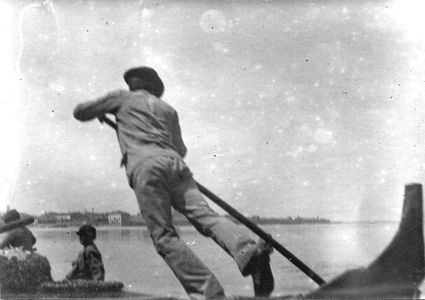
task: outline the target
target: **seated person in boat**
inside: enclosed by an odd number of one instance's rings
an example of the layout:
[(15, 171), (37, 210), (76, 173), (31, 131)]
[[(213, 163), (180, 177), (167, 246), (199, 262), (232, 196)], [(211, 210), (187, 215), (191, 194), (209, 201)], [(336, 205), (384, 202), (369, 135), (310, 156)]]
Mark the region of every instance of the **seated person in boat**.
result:
[(80, 241), (84, 248), (82, 252), (80, 252), (76, 260), (72, 264), (73, 268), (71, 272), (66, 275), (66, 279), (71, 280), (79, 280), (77, 279), (89, 280), (104, 281), (105, 272), (101, 254), (94, 242), (96, 238), (96, 229), (91, 225), (83, 225), (78, 229), (77, 235), (79, 235)]
[[(36, 242), (36, 239), (30, 230), (24, 225), (20, 225), (20, 226), (16, 228), (9, 231), (5, 237), (0, 243), (0, 249), (17, 247), (21, 247), (25, 250), (30, 251), (34, 251), (33, 246)], [(20, 215), (18, 211), (14, 209), (12, 209), (5, 214), (3, 218), (5, 223), (8, 224), (19, 221), (21, 219)]]

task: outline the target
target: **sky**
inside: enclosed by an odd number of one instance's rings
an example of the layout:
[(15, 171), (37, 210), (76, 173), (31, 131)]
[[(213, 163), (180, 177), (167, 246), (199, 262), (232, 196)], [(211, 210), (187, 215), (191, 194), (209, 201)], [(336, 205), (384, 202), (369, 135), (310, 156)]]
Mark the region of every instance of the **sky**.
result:
[(0, 211), (8, 207), (36, 215), (46, 211), (123, 210), (134, 214), (138, 212), (137, 202), (120, 165), (120, 154), (115, 134), (110, 128), (97, 122), (81, 123), (72, 118), (73, 108), (80, 102), (94, 99), (116, 89), (126, 88), (122, 75), (128, 68), (145, 65), (155, 68), (166, 85), (163, 99), (178, 110), (184, 140), (188, 148), (186, 160), (196, 179), (244, 214), (274, 217), (301, 216), (353, 221), (399, 220), (405, 183), (424, 182), (425, 176), (425, 88), (425, 22), (421, 13), (425, 7), (420, 0), (378, 1), (292, 0), (270, 1), (25, 1), (0, 0), (0, 76), (3, 112), (0, 122), (1, 151), (0, 156)]

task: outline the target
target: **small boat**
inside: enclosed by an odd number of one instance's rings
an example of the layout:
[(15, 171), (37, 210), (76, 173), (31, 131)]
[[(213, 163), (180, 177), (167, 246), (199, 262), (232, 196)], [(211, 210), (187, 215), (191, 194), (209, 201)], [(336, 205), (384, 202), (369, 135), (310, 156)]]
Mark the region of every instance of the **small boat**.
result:
[[(422, 186), (418, 184), (410, 184), (405, 187), (404, 201), (401, 222), (395, 236), (391, 242), (378, 258), (366, 268), (361, 268), (348, 271), (306, 295), (271, 297), (276, 300), (303, 299), (398, 299), (402, 298), (406, 299), (419, 298), (420, 294), (418, 289), (424, 278), (425, 274), (424, 240), (423, 231), (423, 203)], [(19, 299), (43, 299), (74, 298), (97, 299), (104, 298), (137, 299), (180, 299), (182, 298), (165, 297), (133, 293), (118, 290), (111, 293), (73, 293), (69, 291), (61, 295), (60, 288), (55, 292), (50, 285), (50, 293), (39, 291), (37, 295), (19, 295)], [(256, 299), (253, 297), (242, 297), (234, 296), (230, 299)], [(18, 295), (1, 295), (5, 298), (11, 298), (16, 299)]]

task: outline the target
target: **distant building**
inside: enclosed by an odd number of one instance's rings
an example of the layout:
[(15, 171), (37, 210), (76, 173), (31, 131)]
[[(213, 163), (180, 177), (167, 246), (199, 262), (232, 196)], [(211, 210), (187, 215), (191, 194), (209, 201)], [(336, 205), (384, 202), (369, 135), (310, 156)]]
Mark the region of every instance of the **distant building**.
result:
[(41, 216), (37, 217), (38, 223), (42, 224), (45, 223), (61, 223), (70, 222), (71, 220), (71, 215), (68, 213), (62, 213), (50, 212), (46, 212)]
[(39, 224), (50, 224), (58, 222), (56, 216), (60, 214), (53, 212), (45, 212), (44, 214), (38, 217), (37, 218)]
[(83, 223), (90, 223), (96, 225), (108, 224), (108, 219), (106, 213), (91, 213), (71, 212), (67, 213), (59, 212), (45, 212), (44, 214), (37, 217), (38, 224), (43, 224), (57, 226), (78, 226)]
[(113, 225), (118, 225), (120, 226), (129, 224), (131, 218), (129, 213), (121, 211), (116, 211), (108, 213), (108, 224)]
[(63, 214), (62, 213), (60, 214), (54, 215), (54, 219), (55, 218), (57, 222), (66, 222), (71, 220), (71, 215), (69, 213)]
[(127, 225), (134, 226), (142, 226), (146, 225), (146, 223), (141, 213), (139, 211), (139, 213), (135, 215), (131, 215), (130, 220), (130, 224)]

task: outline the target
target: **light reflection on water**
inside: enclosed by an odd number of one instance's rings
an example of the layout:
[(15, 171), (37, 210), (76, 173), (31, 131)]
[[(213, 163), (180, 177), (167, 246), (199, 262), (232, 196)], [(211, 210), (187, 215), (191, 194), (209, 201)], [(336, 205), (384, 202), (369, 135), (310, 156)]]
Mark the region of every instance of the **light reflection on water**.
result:
[[(368, 224), (347, 224), (268, 225), (262, 227), (313, 270), (326, 280), (330, 279), (348, 269), (366, 265), (376, 258), (391, 240), (397, 230), (398, 224), (394, 223)], [(103, 256), (107, 280), (118, 280), (123, 282), (128, 290), (152, 294), (184, 296), (184, 291), (168, 267), (154, 250), (149, 234), (145, 227), (131, 228), (118, 228), (105, 227), (99, 228), (96, 243)], [(207, 264), (220, 280), (228, 295), (252, 295), (251, 280), (240, 275), (232, 259), (212, 241), (201, 236), (191, 227), (180, 227), (179, 231), (181, 236), (199, 257)], [(40, 254), (47, 256), (52, 267), (52, 274), (55, 280), (61, 280), (70, 269), (71, 263), (82, 248), (75, 233), (76, 228), (51, 229), (47, 228), (31, 228), (38, 240), (36, 246)], [(304, 293), (313, 290), (317, 285), (279, 254), (275, 252), (272, 256), (272, 265), (276, 282), (275, 295), (294, 294)]]

